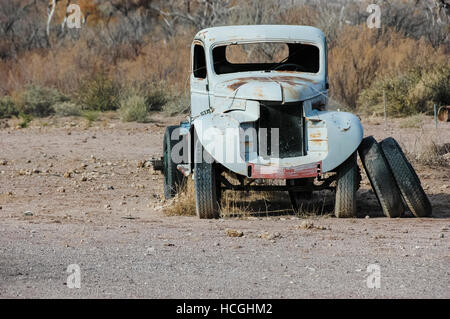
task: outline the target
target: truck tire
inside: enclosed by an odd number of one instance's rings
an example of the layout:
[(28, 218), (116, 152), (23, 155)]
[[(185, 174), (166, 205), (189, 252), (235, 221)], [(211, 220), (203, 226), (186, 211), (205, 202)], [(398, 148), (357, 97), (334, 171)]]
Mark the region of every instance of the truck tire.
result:
[[(312, 199), (312, 191), (288, 191), (289, 195), (292, 206), (295, 212), (298, 212), (300, 208), (303, 201), (307, 201)], [(314, 178), (306, 178), (302, 179), (287, 179), (286, 181), (286, 185), (293, 186), (309, 186), (313, 187)]]
[[(220, 206), (221, 192), (219, 176), (220, 178), (220, 166), (212, 160), (209, 154), (206, 154), (202, 145), (197, 141), (196, 150), (196, 156), (194, 172), (194, 179), (196, 202), (196, 210), (197, 216), (201, 219), (216, 219), (220, 217)], [(206, 155), (198, 159), (200, 154)]]
[(338, 218), (350, 218), (356, 216), (356, 194), (358, 189), (359, 183), (359, 175), (357, 161), (357, 156), (356, 151), (343, 163), (338, 167), (337, 172), (337, 185), (336, 189), (335, 212), (335, 216)]
[(405, 202), (412, 213), (417, 217), (429, 217), (432, 213), (432, 207), (430, 202), (421, 185), (421, 183), (414, 169), (404, 154), (401, 148), (395, 139), (390, 137), (382, 141), (380, 144), (384, 154), (393, 174), (395, 180)]
[(401, 194), (396, 184), (390, 168), (385, 158), (380, 146), (372, 136), (364, 138), (358, 149), (362, 163), (372, 187), (385, 216), (388, 217), (400, 217), (404, 211), (404, 206), (402, 202)]
[(179, 136), (176, 137), (172, 136), (174, 131), (180, 127), (178, 126), (168, 126), (165, 132), (163, 146), (163, 163), (164, 185), (164, 195), (166, 199), (172, 198), (178, 193), (180, 189), (184, 184), (186, 178), (177, 168), (177, 164), (180, 164), (174, 162), (172, 156), (171, 156), (173, 148), (180, 140)]

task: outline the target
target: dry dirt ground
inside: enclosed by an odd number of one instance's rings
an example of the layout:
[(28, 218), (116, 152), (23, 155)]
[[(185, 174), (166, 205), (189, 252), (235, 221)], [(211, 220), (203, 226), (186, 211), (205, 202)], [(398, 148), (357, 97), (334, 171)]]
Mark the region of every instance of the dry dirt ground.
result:
[[(8, 128), (3, 122), (0, 134), (0, 298), (168, 298), (303, 298), (327, 297), (332, 298), (358, 297), (365, 298), (450, 298), (450, 168), (415, 165), (434, 208), (434, 218), (420, 219), (410, 217), (388, 219), (383, 216), (366, 178), (359, 192), (359, 218), (342, 220), (321, 211), (321, 216), (301, 216), (289, 214), (290, 206), (283, 207), (288, 214), (250, 213), (243, 217), (214, 220), (200, 220), (192, 216), (167, 216), (161, 208), (162, 177), (139, 164), (154, 155), (160, 155), (164, 127), (180, 120), (156, 115), (150, 124), (124, 124), (110, 114), (88, 127), (84, 119), (54, 118), (35, 121), (27, 129), (16, 129), (17, 123), (11, 120)], [(437, 135), (430, 118), (424, 128), (399, 128), (399, 122), (390, 122), (386, 128), (381, 120), (363, 120), (366, 133), (380, 139), (392, 135), (409, 148), (417, 147), (418, 141), (434, 139), (439, 143), (450, 142), (450, 123), (441, 123)], [(67, 267), (72, 264), (80, 265), (81, 289), (67, 287)], [(380, 288), (368, 288), (367, 279), (370, 274), (367, 269), (373, 263), (380, 267)], [(242, 237), (227, 237), (226, 228), (244, 232)], [(321, 195), (328, 208), (332, 195)], [(297, 227), (306, 221), (313, 222), (314, 227)]]

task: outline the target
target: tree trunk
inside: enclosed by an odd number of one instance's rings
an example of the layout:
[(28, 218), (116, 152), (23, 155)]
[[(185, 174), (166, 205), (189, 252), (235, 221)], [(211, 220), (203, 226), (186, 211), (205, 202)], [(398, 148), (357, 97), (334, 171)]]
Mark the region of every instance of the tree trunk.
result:
[(55, 12), (56, 6), (56, 0), (51, 0), (51, 3), (49, 0), (48, 17), (46, 31), (48, 43), (50, 44), (50, 29), (51, 21)]

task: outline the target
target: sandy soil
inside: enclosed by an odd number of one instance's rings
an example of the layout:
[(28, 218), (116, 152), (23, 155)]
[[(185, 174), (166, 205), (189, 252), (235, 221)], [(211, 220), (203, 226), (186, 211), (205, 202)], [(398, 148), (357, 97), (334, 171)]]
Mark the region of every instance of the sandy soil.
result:
[[(14, 120), (0, 126), (0, 298), (42, 297), (71, 298), (150, 297), (206, 298), (255, 297), (281, 298), (350, 297), (377, 298), (385, 297), (450, 298), (450, 167), (416, 165), (416, 169), (433, 205), (434, 217), (427, 219), (412, 218), (410, 214), (403, 218), (389, 219), (384, 217), (365, 177), (359, 192), (359, 219), (341, 220), (328, 215), (307, 217), (315, 225), (311, 228), (299, 227), (305, 220), (293, 214), (249, 214), (244, 217), (207, 221), (188, 216), (167, 216), (161, 208), (162, 176), (141, 165), (146, 159), (160, 154), (164, 127), (180, 120), (154, 115), (154, 122), (148, 124), (122, 123), (110, 114), (90, 127), (81, 119), (46, 119), (32, 122), (29, 128), (17, 130)], [(441, 144), (450, 141), (450, 123), (441, 123), (437, 133), (431, 120), (422, 128), (400, 128), (398, 120), (385, 126), (380, 119), (363, 120), (366, 133), (380, 139), (393, 135), (410, 151), (418, 146), (419, 141), (432, 139)], [(67, 266), (78, 264), (81, 270), (81, 289), (70, 289), (67, 285)], [(381, 288), (367, 288), (367, 267), (372, 263), (380, 266)], [(227, 237), (225, 229), (233, 229), (243, 232), (243, 237)], [(323, 197), (332, 201), (331, 194)]]

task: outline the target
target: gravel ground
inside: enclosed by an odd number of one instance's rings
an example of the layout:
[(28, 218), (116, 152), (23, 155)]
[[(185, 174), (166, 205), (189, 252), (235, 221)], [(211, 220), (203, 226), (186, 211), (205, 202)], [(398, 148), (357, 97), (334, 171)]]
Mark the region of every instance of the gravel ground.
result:
[[(189, 216), (166, 216), (161, 208), (162, 176), (142, 166), (142, 162), (154, 155), (160, 155), (164, 127), (180, 119), (157, 117), (149, 124), (123, 124), (110, 114), (89, 127), (81, 119), (47, 119), (36, 121), (27, 129), (16, 129), (14, 120), (0, 130), (0, 298), (299, 298), (347, 298), (450, 298), (450, 171), (449, 167), (415, 166), (433, 205), (434, 217), (427, 219), (407, 218), (393, 219), (384, 218), (365, 177), (359, 194), (359, 219), (340, 220), (328, 215), (303, 218), (290, 214), (281, 216), (250, 214), (246, 217), (206, 221)], [(378, 139), (393, 135), (407, 147), (413, 147), (425, 132), (434, 132), (431, 123), (423, 128), (400, 129), (398, 123), (391, 123), (387, 129), (375, 120), (363, 121), (366, 134), (373, 134)], [(80, 266), (81, 288), (72, 290), (67, 284), (68, 266), (73, 264)], [(373, 263), (380, 267), (380, 288), (368, 288), (367, 279), (370, 274), (367, 269)], [(450, 123), (441, 126), (436, 142), (450, 141)], [(244, 233), (242, 237), (227, 237), (227, 228)]]

